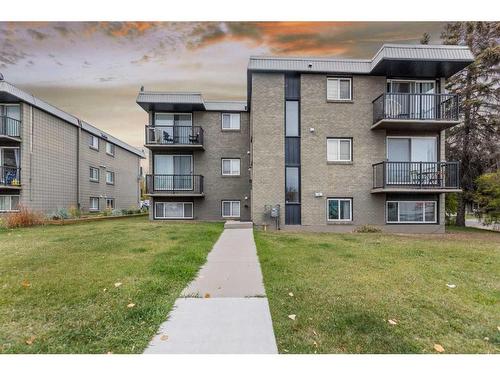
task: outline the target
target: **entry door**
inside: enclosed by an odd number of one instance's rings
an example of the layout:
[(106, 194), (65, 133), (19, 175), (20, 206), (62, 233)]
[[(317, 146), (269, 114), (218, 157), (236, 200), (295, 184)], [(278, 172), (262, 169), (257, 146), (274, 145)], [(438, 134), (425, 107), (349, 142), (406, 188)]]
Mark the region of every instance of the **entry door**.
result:
[(192, 164), (192, 155), (155, 155), (155, 190), (193, 190)]

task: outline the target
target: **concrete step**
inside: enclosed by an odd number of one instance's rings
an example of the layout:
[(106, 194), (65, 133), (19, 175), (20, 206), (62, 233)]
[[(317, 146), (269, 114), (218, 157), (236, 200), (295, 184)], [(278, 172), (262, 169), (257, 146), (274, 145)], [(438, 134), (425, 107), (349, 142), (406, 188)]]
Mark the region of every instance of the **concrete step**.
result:
[(237, 221), (229, 220), (225, 222), (224, 228), (227, 229), (240, 229), (253, 228), (253, 223), (251, 222)]

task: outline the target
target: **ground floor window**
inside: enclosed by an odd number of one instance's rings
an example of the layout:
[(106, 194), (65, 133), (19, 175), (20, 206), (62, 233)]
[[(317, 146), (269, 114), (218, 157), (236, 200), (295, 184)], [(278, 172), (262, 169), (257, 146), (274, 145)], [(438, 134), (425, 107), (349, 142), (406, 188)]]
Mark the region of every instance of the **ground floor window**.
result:
[(97, 197), (90, 197), (90, 201), (89, 208), (90, 211), (99, 211), (99, 198)]
[(437, 201), (387, 201), (387, 223), (437, 223)]
[(113, 198), (106, 198), (106, 209), (114, 209), (115, 207), (115, 199)]
[(155, 202), (155, 218), (164, 219), (193, 219), (193, 202)]
[(239, 218), (240, 216), (240, 201), (222, 201), (222, 217), (228, 217)]
[(19, 195), (0, 195), (0, 212), (4, 212), (17, 211), (19, 207)]
[(352, 221), (352, 198), (327, 198), (327, 221)]

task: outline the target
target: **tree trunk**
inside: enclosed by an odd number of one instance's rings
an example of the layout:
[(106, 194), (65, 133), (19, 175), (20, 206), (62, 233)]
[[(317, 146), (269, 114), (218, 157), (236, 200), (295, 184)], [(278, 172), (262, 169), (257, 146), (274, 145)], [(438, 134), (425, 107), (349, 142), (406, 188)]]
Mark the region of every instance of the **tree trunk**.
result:
[(458, 193), (457, 212), (456, 221), (456, 225), (461, 227), (465, 227), (465, 220), (466, 202), (465, 198), (464, 193), (460, 193), (459, 195)]

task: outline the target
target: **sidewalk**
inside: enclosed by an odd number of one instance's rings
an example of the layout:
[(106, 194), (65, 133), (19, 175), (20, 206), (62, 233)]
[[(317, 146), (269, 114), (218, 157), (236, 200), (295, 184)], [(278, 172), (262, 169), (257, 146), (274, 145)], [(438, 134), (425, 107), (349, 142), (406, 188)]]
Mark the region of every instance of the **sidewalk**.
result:
[(151, 341), (144, 353), (190, 353), (194, 354), (215, 353), (238, 353), (242, 354), (277, 353), (276, 345), (269, 308), (262, 279), (262, 275), (254, 241), (252, 229), (225, 229), (207, 258), (207, 263), (203, 266), (195, 280), (181, 293), (181, 297), (177, 299), (168, 320), (161, 325), (158, 333)]

